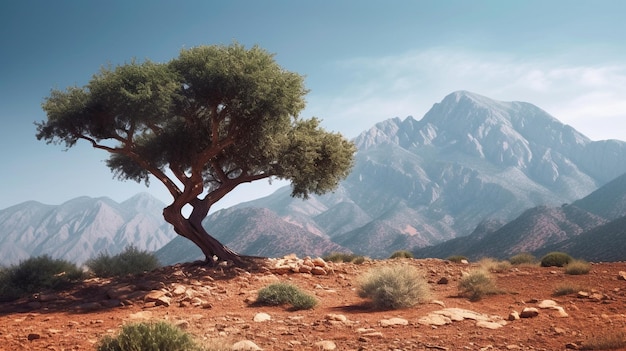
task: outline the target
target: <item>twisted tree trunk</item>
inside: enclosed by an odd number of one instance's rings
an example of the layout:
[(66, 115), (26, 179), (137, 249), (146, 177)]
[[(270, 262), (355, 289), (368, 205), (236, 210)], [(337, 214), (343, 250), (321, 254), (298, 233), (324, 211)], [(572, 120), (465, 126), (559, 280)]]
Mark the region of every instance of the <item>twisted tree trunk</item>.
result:
[(203, 217), (193, 215), (188, 218), (184, 217), (181, 212), (181, 208), (177, 208), (178, 206), (172, 205), (165, 208), (163, 212), (164, 218), (168, 223), (172, 224), (176, 233), (192, 241), (195, 245), (199, 247), (205, 256), (206, 263), (213, 266), (222, 261), (230, 261), (236, 265), (241, 266), (246, 264), (240, 255), (221, 243), (207, 232), (201, 224)]

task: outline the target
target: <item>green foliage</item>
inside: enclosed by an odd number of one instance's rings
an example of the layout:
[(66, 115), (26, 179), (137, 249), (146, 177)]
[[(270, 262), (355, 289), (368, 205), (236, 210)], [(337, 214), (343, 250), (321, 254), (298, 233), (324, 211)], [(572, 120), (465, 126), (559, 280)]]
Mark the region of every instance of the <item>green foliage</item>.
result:
[(68, 261), (57, 259), (45, 255), (38, 257), (30, 258), (21, 262), (17, 265), (12, 266), (7, 269), (3, 269), (0, 273), (0, 298), (5, 299), (11, 299), (31, 293), (40, 292), (46, 290), (57, 290), (65, 288), (75, 282), (80, 281), (83, 277), (83, 272), (74, 264)]
[(534, 264), (538, 261), (537, 260), (532, 254), (528, 253), (520, 253), (509, 258), (509, 262), (513, 265)]
[(573, 260), (565, 266), (565, 273), (571, 275), (582, 275), (587, 274), (590, 272), (591, 268), (591, 264), (583, 260)]
[(489, 272), (500, 273), (508, 271), (511, 267), (511, 263), (508, 261), (499, 261), (492, 258), (482, 258), (478, 263), (479, 267), (484, 270)]
[(448, 256), (447, 260), (456, 263), (460, 263), (464, 260), (469, 262), (468, 258), (464, 256), (460, 255), (459, 255)]
[(85, 264), (93, 274), (99, 277), (111, 277), (115, 276), (119, 277), (124, 275), (141, 273), (145, 271), (149, 271), (159, 267), (160, 263), (154, 254), (146, 251), (142, 251), (133, 246), (129, 246), (122, 252), (114, 256), (110, 256), (103, 253), (99, 254), (98, 257), (88, 260)]
[(430, 290), (427, 282), (417, 268), (407, 265), (392, 265), (382, 267), (374, 268), (359, 278), (358, 295), (363, 298), (369, 298), (375, 307), (381, 309), (397, 309), (410, 307), (420, 303), (426, 302), (430, 297)]
[(403, 258), (413, 258), (413, 254), (410, 251), (406, 250), (397, 250), (399, 251), (395, 251), (391, 254), (390, 259)]
[(566, 253), (560, 252), (552, 252), (545, 255), (541, 260), (541, 267), (562, 267), (570, 263), (574, 259)]
[(193, 339), (190, 334), (186, 333), (179, 328), (165, 322), (159, 322), (151, 323), (141, 322), (143, 323), (128, 324), (123, 326), (121, 331), (116, 337), (106, 336), (102, 338), (97, 346), (97, 351), (196, 351), (203, 350)]
[(600, 335), (594, 335), (584, 342), (582, 344), (579, 348), (579, 350), (615, 350), (622, 349), (626, 347), (626, 333), (623, 331), (618, 331), (614, 330), (614, 331), (607, 332)]
[(479, 270), (473, 270), (463, 275), (459, 282), (459, 286), (458, 287), (460, 295), (466, 297), (473, 302), (481, 299), (485, 296), (499, 293), (494, 280), (488, 272), (483, 270), (477, 269)]
[[(204, 185), (208, 192), (230, 190), (235, 185), (269, 177), (292, 180), (294, 196), (307, 197), (309, 193), (320, 194), (333, 189), (348, 175), (353, 163), (354, 144), (338, 134), (325, 131), (317, 118), (300, 119), (298, 115), (305, 107), (305, 96), (308, 92), (304, 85), (304, 77), (284, 69), (275, 62), (273, 55), (257, 46), (247, 49), (242, 45), (235, 43), (231, 45), (200, 46), (182, 50), (177, 58), (165, 63), (132, 61), (120, 66), (103, 68), (83, 87), (71, 87), (65, 90), (53, 90), (42, 106), (48, 119), (37, 124), (37, 138), (52, 143), (60, 143), (72, 148), (80, 138), (112, 154), (106, 163), (118, 178), (147, 182), (150, 174), (157, 176), (173, 195), (177, 193), (173, 179), (169, 179), (166, 171), (186, 173), (193, 182), (182, 186)], [(204, 201), (217, 201), (221, 196), (206, 196)]]
[(366, 257), (350, 253), (333, 252), (323, 257), (324, 261), (331, 262), (345, 262), (357, 264), (362, 264), (365, 260)]
[(285, 283), (274, 283), (258, 291), (257, 303), (265, 305), (279, 305), (290, 304), (294, 310), (313, 309), (317, 304), (317, 300), (311, 295), (304, 292), (294, 285)]

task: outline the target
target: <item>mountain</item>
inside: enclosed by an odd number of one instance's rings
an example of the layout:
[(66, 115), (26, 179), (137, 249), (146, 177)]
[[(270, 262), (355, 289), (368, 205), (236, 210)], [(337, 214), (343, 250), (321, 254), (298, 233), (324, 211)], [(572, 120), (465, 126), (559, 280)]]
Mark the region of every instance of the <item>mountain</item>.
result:
[[(268, 208), (290, 222), (323, 237), (327, 237), (356, 253), (378, 258), (387, 256), (396, 249), (429, 246), (471, 234), (482, 221), (489, 220), (505, 223), (514, 219), (528, 209), (537, 206), (559, 206), (584, 197), (612, 179), (626, 172), (626, 143), (617, 140), (593, 141), (530, 103), (497, 101), (466, 91), (456, 91), (435, 104), (421, 120), (395, 118), (380, 122), (354, 139), (358, 148), (353, 171), (334, 193), (313, 197), (307, 201), (289, 198), (289, 189), (282, 189), (265, 198), (238, 205), (237, 208), (252, 207)], [(348, 208), (359, 215), (338, 218), (338, 208)], [(328, 226), (315, 220), (332, 217), (342, 225)]]
[[(294, 253), (301, 257), (308, 256), (320, 256), (329, 252), (347, 252), (347, 250), (325, 238), (314, 234), (282, 219), (278, 215), (267, 209), (261, 208), (247, 208), (243, 209), (232, 208), (221, 210), (208, 216), (203, 224), (215, 238), (232, 249), (242, 254), (272, 257), (281, 257), (288, 254)], [(171, 264), (205, 259), (202, 253), (191, 241), (179, 236), (156, 252), (160, 262), (164, 264)]]
[[(527, 251), (567, 242), (585, 234), (598, 226), (603, 226), (626, 215), (626, 194), (617, 190), (626, 187), (626, 179), (616, 178), (626, 172), (626, 143), (618, 140), (593, 141), (530, 103), (497, 101), (468, 91), (456, 91), (437, 103), (420, 119), (397, 117), (380, 122), (353, 139), (358, 148), (353, 170), (334, 192), (306, 200), (290, 198), (290, 187), (281, 188), (271, 195), (212, 214), (203, 223), (216, 238), (237, 251), (250, 255), (281, 256), (285, 254), (320, 255), (333, 251), (350, 251), (375, 258), (388, 257), (394, 250), (420, 248), (439, 258), (443, 253), (501, 256), (521, 250)], [(164, 263), (186, 261), (201, 258), (198, 250), (184, 238), (177, 237), (161, 215), (164, 205), (144, 193), (119, 204), (107, 198), (78, 198), (58, 206), (28, 202), (0, 211), (0, 252), (6, 265), (32, 255), (48, 254), (80, 263), (100, 252), (117, 253), (130, 243), (141, 249), (156, 250)], [(614, 188), (599, 188), (614, 179)]]
[(415, 250), (416, 257), (436, 257), (443, 258), (453, 255), (463, 255), (473, 259), (484, 257), (507, 258), (522, 252), (531, 252), (541, 256), (550, 251), (564, 251), (578, 258), (596, 261), (612, 261), (626, 259), (626, 230), (622, 228), (626, 220), (626, 173), (585, 197), (570, 204), (565, 204), (559, 207), (538, 206), (530, 209), (506, 225), (483, 232), (473, 233), (467, 237), (457, 238), (441, 244)]
[(81, 197), (73, 199), (57, 206), (47, 205), (32, 201), (22, 203), (0, 211), (0, 249), (1, 265), (10, 265), (33, 256), (48, 255), (54, 258), (64, 259), (80, 264), (100, 253), (114, 255), (124, 250), (127, 246), (132, 245), (141, 250), (154, 251), (166, 244), (176, 235), (171, 227), (159, 215), (166, 205), (145, 193), (141, 193), (119, 204), (106, 197), (99, 198)]

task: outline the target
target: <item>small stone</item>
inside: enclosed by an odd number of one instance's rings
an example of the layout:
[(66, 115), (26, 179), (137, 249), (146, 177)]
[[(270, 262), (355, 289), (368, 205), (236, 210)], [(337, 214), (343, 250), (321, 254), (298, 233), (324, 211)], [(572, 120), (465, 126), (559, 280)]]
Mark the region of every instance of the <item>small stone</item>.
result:
[(326, 275), (327, 273), (325, 269), (321, 267), (317, 266), (316, 266), (312, 268), (311, 273), (311, 274), (316, 275)]
[(537, 308), (531, 307), (525, 307), (520, 314), (520, 317), (523, 318), (532, 318), (538, 316), (539, 313)]
[(408, 325), (408, 320), (401, 318), (392, 318), (388, 319), (384, 319), (379, 321), (379, 324), (383, 327), (388, 327), (398, 325)]
[(626, 271), (619, 271), (618, 276), (618, 280), (626, 280)]
[(231, 347), (233, 351), (251, 351), (262, 350), (260, 347), (253, 342), (249, 340), (241, 340), (243, 341), (239, 341), (232, 345), (232, 347)]
[(266, 313), (260, 312), (255, 315), (253, 319), (254, 322), (263, 322), (271, 320), (271, 316), (270, 315)]
[(538, 305), (538, 307), (542, 309), (552, 308), (558, 305), (557, 304), (554, 300), (553, 300), (542, 300)]
[(449, 283), (449, 279), (446, 277), (441, 277), (437, 282), (437, 284), (444, 285)]
[(495, 330), (500, 328), (504, 325), (497, 322), (486, 321), (484, 320), (480, 320), (476, 322), (476, 326), (478, 327)]
[(520, 320), (520, 316), (518, 312), (517, 311), (513, 311), (509, 314), (508, 319), (510, 321)]
[(326, 320), (335, 321), (345, 322), (347, 321), (347, 317), (345, 315), (339, 314), (328, 314), (325, 316)]
[(315, 343), (315, 345), (318, 349), (323, 350), (334, 350), (337, 348), (335, 343), (333, 341), (327, 340), (323, 340)]
[(41, 335), (37, 333), (29, 333), (27, 337), (28, 340), (31, 341), (38, 339), (42, 338), (41, 337)]

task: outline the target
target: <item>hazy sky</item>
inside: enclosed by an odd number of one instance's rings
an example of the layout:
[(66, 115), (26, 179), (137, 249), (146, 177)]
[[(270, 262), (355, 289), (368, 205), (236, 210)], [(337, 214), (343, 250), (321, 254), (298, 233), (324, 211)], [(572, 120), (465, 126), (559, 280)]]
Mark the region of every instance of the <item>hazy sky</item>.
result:
[[(63, 146), (49, 145), (36, 140), (34, 122), (46, 119), (39, 105), (52, 89), (85, 84), (101, 66), (122, 64), (134, 58), (164, 62), (176, 57), (181, 49), (206, 44), (228, 44), (237, 41), (249, 47), (255, 43), (273, 53), (284, 68), (305, 75), (307, 87), (311, 90), (303, 117), (322, 117), (324, 126), (352, 138), (381, 120), (412, 115), (419, 119), (436, 103), (455, 90), (467, 90), (498, 100), (531, 102), (594, 140), (609, 139), (626, 140), (626, 41), (626, 1), (533, 0), (489, 1), (403, 0), (385, 1), (350, 0), (280, 1), (265, 0), (193, 1), (126, 0), (88, 1), (10, 0), (0, 2), (0, 162), (2, 173), (0, 185), (0, 210), (30, 199), (54, 205), (79, 196), (107, 196), (120, 202), (144, 190), (167, 202), (171, 200), (162, 185), (155, 180), (148, 189), (143, 184), (115, 181), (103, 161), (109, 155), (82, 143), (65, 152)], [(227, 197), (215, 206), (227, 206), (273, 191), (261, 180), (262, 186), (246, 186)]]

